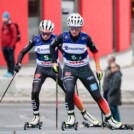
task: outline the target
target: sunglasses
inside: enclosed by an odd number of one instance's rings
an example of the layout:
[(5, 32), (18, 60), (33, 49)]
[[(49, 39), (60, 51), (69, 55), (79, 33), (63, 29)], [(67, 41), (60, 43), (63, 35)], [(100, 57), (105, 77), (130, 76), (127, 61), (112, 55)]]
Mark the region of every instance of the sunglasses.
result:
[(115, 66), (111, 66), (110, 69), (115, 69), (117, 67)]
[(80, 31), (81, 27), (70, 27), (71, 32), (72, 31), (75, 30), (76, 31)]
[(42, 32), (41, 34), (44, 36), (49, 36), (53, 33), (51, 32)]

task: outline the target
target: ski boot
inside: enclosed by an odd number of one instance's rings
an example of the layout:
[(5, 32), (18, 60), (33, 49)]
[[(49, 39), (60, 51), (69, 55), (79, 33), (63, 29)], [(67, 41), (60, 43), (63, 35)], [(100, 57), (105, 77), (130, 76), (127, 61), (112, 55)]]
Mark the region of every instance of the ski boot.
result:
[(112, 130), (117, 129), (122, 129), (124, 126), (122, 123), (115, 120), (114, 120), (112, 116), (111, 116), (107, 118), (106, 119), (106, 120), (103, 125), (105, 126), (103, 127), (107, 127)]
[(122, 122), (118, 122), (113, 119), (113, 117), (111, 117), (104, 122), (104, 126), (107, 127), (112, 130), (133, 130), (133, 126), (132, 125), (124, 124), (120, 123)]
[(44, 123), (40, 122), (40, 118), (39, 113), (38, 115), (34, 115), (34, 116), (31, 122), (26, 122), (24, 125), (24, 130), (27, 130), (29, 128), (37, 128), (41, 129), (42, 128), (42, 124)]
[[(102, 126), (96, 118), (92, 116), (85, 110), (85, 111), (80, 113), (82, 114), (84, 120), (86, 121), (82, 122), (83, 125), (88, 128), (91, 127), (101, 127)], [(84, 122), (87, 121), (91, 123)]]
[(75, 121), (75, 117), (74, 113), (68, 113), (68, 121), (67, 122), (63, 122), (61, 128), (64, 132), (65, 129), (73, 129), (77, 130), (78, 128), (78, 122)]

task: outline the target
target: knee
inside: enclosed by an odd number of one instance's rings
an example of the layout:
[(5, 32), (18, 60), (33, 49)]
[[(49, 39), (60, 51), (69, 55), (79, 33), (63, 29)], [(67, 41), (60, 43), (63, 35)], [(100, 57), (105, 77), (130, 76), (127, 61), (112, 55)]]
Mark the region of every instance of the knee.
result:
[(70, 95), (74, 93), (74, 90), (73, 85), (70, 84), (66, 85), (68, 84), (64, 84), (65, 93), (67, 94), (71, 94)]
[(104, 100), (104, 99), (101, 94), (96, 94), (95, 98), (94, 96), (95, 101), (100, 102)]
[(36, 98), (40, 95), (39, 94), (38, 92), (33, 90), (31, 93), (32, 98)]
[(69, 78), (71, 79), (64, 79), (63, 82), (64, 88), (66, 92), (67, 95), (73, 95), (74, 93), (74, 84), (73, 79)]

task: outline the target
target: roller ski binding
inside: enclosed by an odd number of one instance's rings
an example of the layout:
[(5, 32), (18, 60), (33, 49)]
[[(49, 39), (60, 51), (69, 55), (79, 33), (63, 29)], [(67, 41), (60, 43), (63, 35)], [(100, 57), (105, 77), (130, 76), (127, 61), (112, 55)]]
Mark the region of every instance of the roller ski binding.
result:
[(67, 122), (63, 122), (61, 128), (64, 132), (65, 129), (72, 129), (77, 130), (78, 128), (78, 122), (75, 121), (75, 118), (74, 113), (70, 113), (72, 114), (68, 114), (68, 121)]
[(83, 126), (87, 128), (94, 127), (102, 127), (102, 124), (97, 124), (95, 125), (90, 123), (84, 122), (82, 122)]
[(24, 125), (24, 130), (26, 130), (30, 128), (36, 128), (41, 129), (43, 124), (43, 122), (40, 122), (40, 118), (39, 115), (34, 115), (33, 120), (30, 122), (26, 122)]
[(133, 127), (130, 125), (126, 124), (122, 124), (120, 128), (113, 128), (113, 127), (110, 129), (115, 130), (133, 130)]
[(62, 125), (61, 129), (64, 131), (66, 129), (71, 129), (78, 130), (78, 122), (76, 122), (72, 125), (68, 124), (65, 123), (67, 122), (63, 122)]

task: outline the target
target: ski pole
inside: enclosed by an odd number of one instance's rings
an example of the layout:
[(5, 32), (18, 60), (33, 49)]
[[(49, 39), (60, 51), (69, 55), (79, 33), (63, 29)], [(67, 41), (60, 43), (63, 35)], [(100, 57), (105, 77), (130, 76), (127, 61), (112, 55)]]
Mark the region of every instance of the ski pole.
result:
[(58, 74), (56, 74), (56, 129), (58, 129)]
[[(102, 126), (104, 129), (103, 117), (103, 112), (101, 110), (101, 114)], [(101, 81), (99, 79), (99, 89), (101, 93)]]
[(2, 100), (10, 86), (16, 75), (16, 71), (15, 74), (14, 74), (12, 79), (11, 80), (4, 93), (0, 100), (0, 104), (2, 101)]

